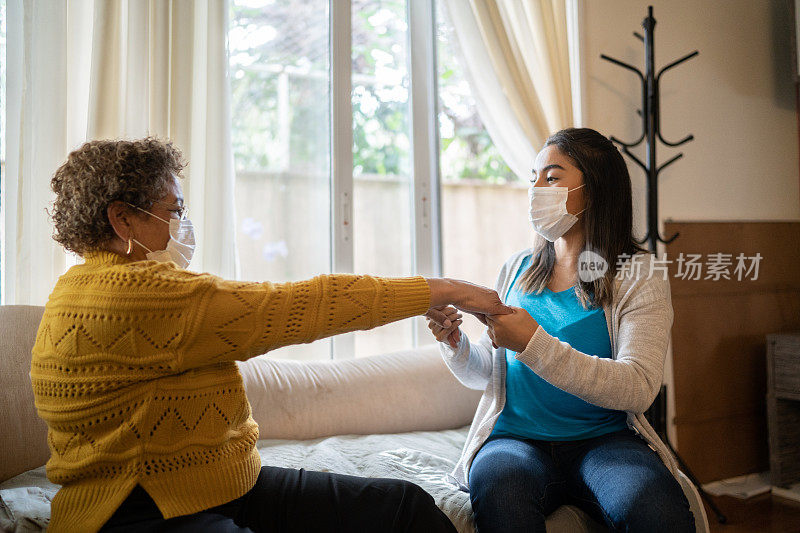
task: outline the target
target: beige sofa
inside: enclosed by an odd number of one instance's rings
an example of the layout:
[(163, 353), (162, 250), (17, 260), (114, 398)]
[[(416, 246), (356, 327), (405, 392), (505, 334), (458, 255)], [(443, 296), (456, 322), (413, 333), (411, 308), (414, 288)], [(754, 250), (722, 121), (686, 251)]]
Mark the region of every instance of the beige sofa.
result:
[[(413, 479), (429, 490), (460, 531), (473, 531), (468, 496), (447, 482), (447, 473), (454, 463), (481, 394), (464, 388), (453, 378), (441, 360), (435, 345), (422, 349), (359, 359), (305, 363), (259, 357), (239, 365), (260, 432), (259, 450), (266, 465), (334, 470), (354, 474)], [(41, 485), (39, 494), (49, 498), (56, 487), (45, 482), (43, 466), (49, 456), (45, 424), (36, 416), (29, 376), (30, 353), (43, 308), (27, 306), (1, 306), (0, 311), (0, 497), (32, 492), (27, 486), (32, 483)], [(548, 518), (548, 532), (605, 531), (575, 507), (563, 506)], [(685, 487), (697, 519), (698, 531), (708, 531), (705, 515), (694, 493)], [(6, 525), (12, 513), (7, 502), (0, 501), (0, 530), (4, 508)], [(39, 506), (39, 515), (47, 514), (47, 507)]]

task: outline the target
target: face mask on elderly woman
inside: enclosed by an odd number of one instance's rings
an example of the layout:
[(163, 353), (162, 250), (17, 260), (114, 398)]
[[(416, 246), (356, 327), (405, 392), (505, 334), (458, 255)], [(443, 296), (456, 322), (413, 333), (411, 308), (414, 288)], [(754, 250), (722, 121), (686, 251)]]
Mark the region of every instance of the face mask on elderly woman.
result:
[(135, 208), (148, 214), (169, 225), (170, 237), (165, 249), (153, 251), (148, 248), (136, 239), (131, 239), (148, 252), (146, 255), (146, 259), (164, 262), (172, 261), (182, 268), (187, 268), (192, 258), (195, 247), (195, 239), (193, 225), (189, 219), (174, 219), (166, 220), (145, 210), (131, 204), (127, 204)]

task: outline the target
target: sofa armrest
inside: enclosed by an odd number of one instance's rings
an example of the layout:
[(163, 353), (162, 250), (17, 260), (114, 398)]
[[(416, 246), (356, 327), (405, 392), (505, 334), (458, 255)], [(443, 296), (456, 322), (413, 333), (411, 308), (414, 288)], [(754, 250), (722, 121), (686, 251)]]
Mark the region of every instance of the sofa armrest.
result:
[(8, 305), (0, 307), (0, 482), (27, 470), (43, 465), (49, 458), (46, 423), (37, 416), (30, 378), (31, 352), (44, 308), (37, 306)]
[(471, 423), (482, 392), (467, 389), (454, 378), (440, 357), (438, 347), (434, 345), (414, 350), (348, 360), (302, 362), (272, 359), (267, 356), (258, 357), (239, 364), (245, 387), (253, 412), (253, 417), (260, 426), (260, 438), (287, 439), (308, 439), (340, 434), (360, 434), (389, 433), (457, 428)]

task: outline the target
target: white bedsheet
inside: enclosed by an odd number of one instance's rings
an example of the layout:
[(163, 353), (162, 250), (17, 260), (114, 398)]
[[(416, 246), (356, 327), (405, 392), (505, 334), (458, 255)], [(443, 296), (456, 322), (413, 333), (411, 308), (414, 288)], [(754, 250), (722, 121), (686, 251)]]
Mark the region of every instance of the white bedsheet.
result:
[[(264, 465), (333, 472), (370, 477), (387, 477), (405, 479), (416, 483), (433, 496), (437, 504), (450, 518), (460, 533), (470, 533), (474, 531), (468, 494), (459, 491), (446, 477), (454, 467), (466, 437), (467, 427), (461, 429), (381, 435), (346, 435), (305, 441), (261, 440), (257, 445)], [(20, 475), (0, 484), (0, 530), (25, 533), (42, 531), (49, 521), (49, 503), (59, 487), (46, 479), (44, 466)]]
[(447, 479), (459, 456), (465, 440), (468, 428), (451, 430), (380, 435), (352, 436), (339, 436), (301, 442), (270, 440), (258, 441), (263, 465), (281, 466), (342, 473), (370, 477), (386, 477), (403, 479), (416, 483), (432, 495), (438, 506), (446, 513), (460, 533), (473, 533), (472, 512), (468, 494), (461, 491)]

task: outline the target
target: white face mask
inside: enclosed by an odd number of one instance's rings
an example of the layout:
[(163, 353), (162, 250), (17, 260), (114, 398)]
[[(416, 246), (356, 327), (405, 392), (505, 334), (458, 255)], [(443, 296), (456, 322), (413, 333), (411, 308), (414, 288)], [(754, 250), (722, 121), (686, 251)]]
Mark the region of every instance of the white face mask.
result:
[(173, 261), (180, 267), (184, 269), (188, 267), (192, 258), (195, 247), (195, 239), (193, 225), (189, 219), (174, 219), (166, 220), (136, 206), (131, 206), (148, 214), (169, 225), (170, 237), (165, 250), (152, 251), (137, 240), (132, 240), (138, 244), (147, 251), (146, 258), (152, 260), (164, 262)]
[(547, 240), (553, 242), (565, 234), (578, 220), (577, 215), (581, 214), (585, 209), (575, 215), (567, 212), (566, 204), (569, 192), (579, 189), (586, 184), (570, 189), (563, 187), (529, 187), (529, 194), (530, 207), (529, 212), (529, 219), (535, 231)]

